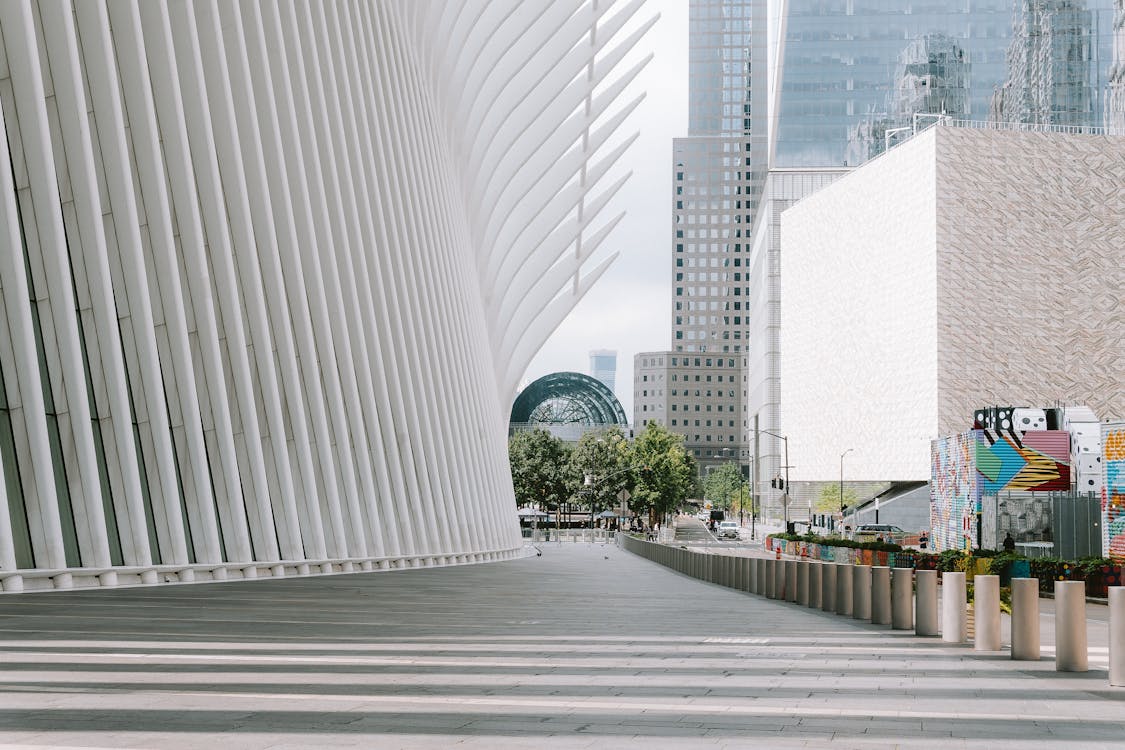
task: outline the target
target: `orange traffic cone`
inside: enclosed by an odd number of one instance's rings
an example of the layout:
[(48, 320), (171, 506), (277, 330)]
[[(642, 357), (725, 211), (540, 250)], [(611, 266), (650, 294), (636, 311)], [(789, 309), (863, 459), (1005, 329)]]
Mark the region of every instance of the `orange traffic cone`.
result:
[(780, 545), (776, 550), (776, 558), (777, 560), (781, 560), (781, 550)]

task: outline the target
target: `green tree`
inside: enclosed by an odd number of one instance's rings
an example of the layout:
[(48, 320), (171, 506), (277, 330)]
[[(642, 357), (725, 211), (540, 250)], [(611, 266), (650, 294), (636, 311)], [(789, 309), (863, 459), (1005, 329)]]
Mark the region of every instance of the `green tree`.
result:
[(727, 463), (717, 467), (708, 473), (704, 481), (704, 496), (717, 508), (738, 511), (740, 500), (748, 505), (749, 489), (744, 480), (738, 467), (734, 464)]
[[(838, 512), (841, 506), (840, 499), (840, 488), (838, 483), (829, 483), (822, 486), (813, 511), (820, 513), (829, 513)], [(854, 490), (845, 487), (843, 497), (845, 506), (852, 506), (857, 502), (858, 498)]]
[(513, 484), (517, 505), (522, 506), (537, 503), (547, 509), (553, 509), (570, 495), (569, 461), (571, 449), (568, 444), (543, 429), (517, 432), (509, 441), (509, 458)]
[(634, 483), (632, 456), (627, 439), (620, 428), (615, 426), (601, 432), (588, 432), (582, 436), (570, 455), (568, 471), (570, 493), (577, 502), (589, 506), (592, 513), (615, 507), (620, 492), (631, 489)]
[(650, 422), (635, 440), (632, 447), (633, 465), (637, 467), (636, 480), (630, 502), (631, 509), (638, 514), (647, 513), (652, 520), (662, 520), (666, 514), (681, 505), (697, 486), (696, 466), (694, 461), (683, 448), (683, 437), (654, 422)]

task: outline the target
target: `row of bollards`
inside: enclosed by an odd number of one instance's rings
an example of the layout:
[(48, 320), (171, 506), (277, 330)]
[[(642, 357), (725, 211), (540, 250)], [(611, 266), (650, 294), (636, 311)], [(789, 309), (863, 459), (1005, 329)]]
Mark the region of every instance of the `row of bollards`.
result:
[[(968, 638), (966, 574), (962, 572), (942, 573), (940, 605), (938, 571), (775, 558), (739, 557), (693, 552), (684, 548), (651, 543), (623, 535), (619, 536), (623, 547), (688, 575), (720, 585), (901, 630), (913, 630), (917, 636), (939, 636), (947, 643), (964, 643)], [(1088, 670), (1088, 653), (1085, 585), (1084, 581), (1055, 581), (1055, 658), (1057, 671), (1079, 672)], [(1032, 578), (1012, 578), (1011, 659), (1037, 661), (1040, 657), (1039, 580)], [(986, 652), (1002, 650), (999, 576), (978, 574), (974, 579), (974, 650)], [(1109, 588), (1109, 685), (1125, 687), (1125, 586)]]

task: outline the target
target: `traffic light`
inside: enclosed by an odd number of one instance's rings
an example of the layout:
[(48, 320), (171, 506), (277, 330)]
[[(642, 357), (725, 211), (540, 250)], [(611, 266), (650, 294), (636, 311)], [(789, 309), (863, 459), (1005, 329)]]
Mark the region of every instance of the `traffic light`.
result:
[(785, 480), (781, 477), (774, 477), (771, 481), (771, 487), (775, 489), (781, 490), (785, 490)]

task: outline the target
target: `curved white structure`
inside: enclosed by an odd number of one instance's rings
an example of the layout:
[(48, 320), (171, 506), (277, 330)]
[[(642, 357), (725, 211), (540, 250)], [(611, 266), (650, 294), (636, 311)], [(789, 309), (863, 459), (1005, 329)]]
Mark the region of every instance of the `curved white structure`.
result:
[(622, 182), (609, 174), (631, 140), (615, 134), (637, 102), (613, 106), (643, 64), (614, 73), (652, 21), (620, 34), (642, 1), (398, 0), (219, 2), (214, 0), (5, 0), (0, 6), (0, 377), (0, 582), (5, 590), (293, 575), (505, 559), (521, 549), (506, 456), (506, 418), (518, 379), (536, 351), (606, 265), (582, 276), (581, 267), (617, 221), (599, 216)]

